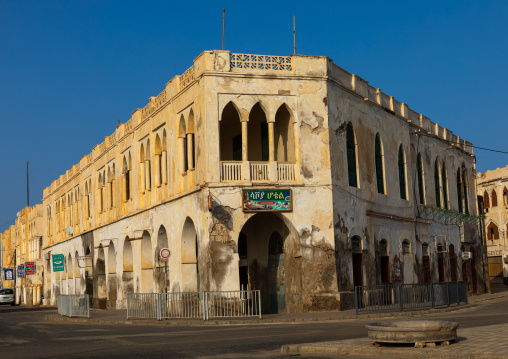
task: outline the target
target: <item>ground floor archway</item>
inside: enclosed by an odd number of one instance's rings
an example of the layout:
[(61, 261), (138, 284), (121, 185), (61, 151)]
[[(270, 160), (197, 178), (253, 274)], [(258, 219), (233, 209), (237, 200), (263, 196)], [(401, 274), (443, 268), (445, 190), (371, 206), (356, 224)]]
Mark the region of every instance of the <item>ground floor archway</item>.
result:
[(295, 306), (301, 306), (301, 298), (302, 298), (300, 269), (301, 268), (299, 242), (295, 240), (297, 235), (296, 231), (289, 221), (280, 215), (271, 213), (258, 213), (249, 218), (241, 230), (238, 240), (239, 264), (239, 276), (240, 288), (244, 287), (261, 291), (262, 313), (282, 313), (299, 311)]

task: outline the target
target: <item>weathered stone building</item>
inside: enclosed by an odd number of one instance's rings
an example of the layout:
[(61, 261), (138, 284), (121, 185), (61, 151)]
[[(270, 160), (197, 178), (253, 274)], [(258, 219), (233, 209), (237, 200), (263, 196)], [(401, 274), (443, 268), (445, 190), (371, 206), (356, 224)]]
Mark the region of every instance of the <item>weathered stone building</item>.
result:
[[(64, 255), (66, 271), (52, 273), (49, 258), (46, 263), (45, 299), (54, 305), (57, 293), (91, 293), (95, 307), (123, 307), (128, 292), (159, 292), (166, 287), (172, 292), (237, 290), (243, 287), (261, 290), (263, 312), (300, 311), (350, 308), (355, 285), (369, 284), (467, 280), (471, 291), (483, 290), (475, 198), (475, 158), (470, 144), (359, 78), (343, 70), (326, 57), (300, 56), (283, 57), (231, 54), (227, 51), (212, 51), (199, 54), (190, 70), (166, 83), (166, 88), (97, 146), (43, 192), (45, 253)], [(168, 281), (164, 283), (163, 265), (157, 253), (166, 246), (171, 250)], [(269, 200), (254, 202), (249, 190), (256, 190), (257, 195), (284, 199), (285, 203)], [(461, 260), (463, 251), (473, 253), (471, 260)]]
[(508, 254), (506, 249), (508, 230), (508, 167), (504, 167), (482, 173), (478, 173), (478, 196), (482, 196), (483, 201), (485, 234), (487, 245), (487, 259), (489, 267), (489, 276), (492, 285), (508, 284)]
[[(1, 236), (2, 255), (2, 281), (4, 287), (16, 288), (16, 304), (27, 304), (31, 305), (40, 303), (42, 291), (42, 282), (44, 265), (42, 257), (43, 235), (42, 237), (43, 227), (42, 204), (37, 204), (32, 207), (27, 206), (17, 213), (17, 217), (14, 225), (10, 226)], [(20, 277), (17, 271), (19, 265), (23, 271), (27, 262), (33, 265), (33, 273)], [(7, 280), (5, 277), (5, 269), (14, 269), (14, 280)]]

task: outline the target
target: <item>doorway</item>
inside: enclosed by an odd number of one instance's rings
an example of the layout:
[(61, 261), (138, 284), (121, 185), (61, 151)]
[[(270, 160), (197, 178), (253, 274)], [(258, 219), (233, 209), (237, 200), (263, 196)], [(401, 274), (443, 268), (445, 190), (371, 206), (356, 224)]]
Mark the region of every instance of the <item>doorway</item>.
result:
[(361, 239), (356, 236), (351, 239), (352, 256), (353, 278), (353, 286), (355, 287), (359, 286), (363, 286), (363, 262), (361, 246)]
[(270, 313), (285, 313), (286, 311), (285, 305), (286, 299), (286, 284), (285, 271), (284, 248), (284, 243), (280, 234), (276, 231), (270, 236), (269, 247), (268, 274), (268, 286), (270, 309)]

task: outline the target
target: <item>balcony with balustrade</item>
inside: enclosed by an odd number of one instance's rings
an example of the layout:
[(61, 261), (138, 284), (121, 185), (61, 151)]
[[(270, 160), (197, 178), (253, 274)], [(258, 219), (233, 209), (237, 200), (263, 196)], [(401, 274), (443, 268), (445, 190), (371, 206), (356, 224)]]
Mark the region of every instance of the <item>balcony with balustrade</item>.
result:
[(291, 111), (283, 102), (276, 109), (274, 119), (268, 119), (261, 103), (257, 102), (248, 114), (244, 114), (242, 119), (234, 101), (230, 101), (223, 109), (219, 126), (220, 130), (221, 155), (220, 168), (220, 182), (237, 182), (246, 181), (256, 183), (267, 183), (294, 182), (298, 180), (296, 165), (296, 151), (297, 144), (294, 127), (294, 118)]

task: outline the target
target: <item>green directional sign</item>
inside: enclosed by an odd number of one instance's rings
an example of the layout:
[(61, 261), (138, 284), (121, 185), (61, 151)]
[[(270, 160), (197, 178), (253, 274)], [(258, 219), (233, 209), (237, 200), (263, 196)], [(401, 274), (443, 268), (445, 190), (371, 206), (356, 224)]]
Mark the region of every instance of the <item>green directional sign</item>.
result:
[(64, 270), (64, 258), (63, 254), (54, 254), (52, 255), (53, 267), (53, 272), (65, 271)]

